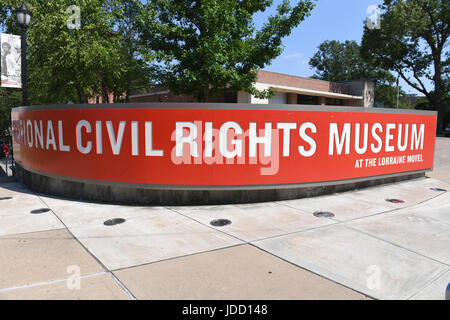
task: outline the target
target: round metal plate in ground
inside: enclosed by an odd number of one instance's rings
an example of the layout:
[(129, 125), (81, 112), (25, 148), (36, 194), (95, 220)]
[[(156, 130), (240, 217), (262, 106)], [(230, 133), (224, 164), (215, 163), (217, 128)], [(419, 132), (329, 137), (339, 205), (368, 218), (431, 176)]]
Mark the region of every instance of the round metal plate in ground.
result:
[(111, 226), (123, 223), (127, 220), (126, 219), (120, 218), (115, 218), (107, 220), (104, 223), (104, 225), (109, 226)]
[(400, 199), (385, 199), (385, 201), (393, 203), (404, 203), (404, 201)]
[(8, 200), (12, 199), (12, 197), (0, 197), (0, 200)]
[(210, 223), (211, 225), (216, 227), (220, 227), (224, 226), (229, 225), (232, 223), (230, 220), (224, 219), (215, 219), (217, 220), (212, 220)]
[(317, 211), (312, 214), (316, 217), (323, 218), (331, 218), (335, 216), (332, 212), (324, 211)]
[(430, 188), (430, 190), (435, 191), (442, 192), (446, 192), (447, 190), (442, 188), (432, 187), (434, 188)]
[(47, 212), (51, 211), (50, 210), (49, 208), (43, 208), (39, 209), (35, 209), (30, 211), (30, 213), (35, 214), (39, 214)]

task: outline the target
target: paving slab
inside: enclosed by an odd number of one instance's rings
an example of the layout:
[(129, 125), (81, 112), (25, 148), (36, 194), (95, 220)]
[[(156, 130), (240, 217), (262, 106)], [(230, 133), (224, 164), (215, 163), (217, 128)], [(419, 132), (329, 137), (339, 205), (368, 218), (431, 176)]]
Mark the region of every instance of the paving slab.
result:
[(450, 183), (439, 179), (429, 178), (425, 177), (425, 178), (403, 181), (391, 184), (390, 186), (404, 190), (414, 190), (419, 188), (423, 191), (426, 191), (428, 195), (433, 196), (439, 194), (439, 192), (430, 190), (430, 188), (441, 188), (445, 189), (450, 190)]
[(310, 214), (319, 211), (328, 211), (334, 214), (333, 220), (341, 221), (345, 221), (393, 210), (393, 206), (388, 204), (381, 203), (377, 204), (371, 203), (363, 200), (359, 200), (345, 197), (345, 193), (341, 194), (337, 194), (292, 200), (278, 202), (279, 204), (290, 207), (309, 212)]
[(433, 171), (427, 173), (427, 176), (448, 182), (449, 184), (450, 182), (450, 137), (437, 137), (435, 145), (434, 162), (434, 166)]
[(314, 217), (311, 213), (301, 210), (294, 209), (271, 202), (272, 203), (265, 203), (234, 205), (208, 206), (172, 207), (170, 209), (181, 213), (204, 224), (209, 225), (212, 220), (217, 219), (226, 219), (231, 220), (232, 224), (221, 227), (216, 227), (216, 229), (237, 237), (242, 240), (249, 241), (266, 238), (313, 228), (334, 223), (332, 220)]
[(105, 271), (102, 267), (70, 234), (66, 229), (41, 232), (2, 236), (0, 238), (0, 289), (15, 287), (49, 281), (68, 278), (73, 274), (69, 266), (77, 266), (81, 275), (85, 275)]
[[(415, 205), (421, 202), (426, 201), (442, 194), (442, 192), (430, 190), (433, 187), (441, 188), (450, 190), (450, 184), (436, 179), (426, 178), (421, 178), (387, 185), (330, 195), (276, 202), (277, 203), (310, 212), (321, 211), (332, 211), (335, 215), (332, 220), (345, 221), (373, 215), (404, 207)], [(388, 198), (398, 198), (404, 200), (405, 203), (394, 204), (384, 201)]]
[(438, 196), (421, 204), (415, 206), (411, 208), (416, 215), (429, 217), (440, 221), (443, 223), (450, 224), (450, 191), (442, 193)]
[(234, 247), (190, 256), (128, 269), (113, 272), (123, 284), (139, 299), (239, 299), (348, 299), (367, 299), (364, 295), (304, 270), (249, 245), (242, 245)]
[[(50, 206), (83, 245), (110, 270), (128, 267), (226, 247), (242, 243), (243, 242), (237, 239), (163, 207), (147, 207), (111, 205), (66, 200), (53, 198), (51, 199), (43, 197), (44, 201)], [(105, 226), (103, 222), (113, 218), (125, 218), (126, 222), (112, 226)]]
[[(417, 179), (366, 189), (313, 198), (262, 204), (177, 208), (125, 206), (84, 202), (35, 194), (19, 183), (0, 182), (0, 197), (13, 196), (11, 200), (0, 200), (0, 299), (128, 299), (128, 295), (90, 254), (64, 228), (55, 215), (61, 219), (88, 250), (117, 275), (138, 298), (145, 299), (365, 299), (364, 294), (381, 299), (443, 299), (446, 285), (450, 282), (449, 252), (450, 200), (450, 138), (437, 138), (434, 171), (426, 174), (432, 178)], [(68, 290), (66, 279), (71, 276), (68, 266), (79, 266), (82, 276), (80, 290)], [(215, 218), (232, 219), (232, 224), (222, 228), (212, 228), (208, 223)], [(311, 216), (315, 210), (331, 210), (337, 215), (332, 219), (321, 219)], [(103, 226), (105, 219), (125, 217), (126, 223), (110, 227)], [(55, 211), (33, 216), (29, 211), (47, 206)], [(400, 198), (406, 201), (403, 205), (385, 202), (384, 198)], [(431, 191), (430, 187), (447, 188), (447, 192)]]
[(427, 212), (433, 212), (433, 210), (421, 210), (421, 215), (416, 215), (414, 209), (408, 208), (378, 216), (370, 217), (346, 223), (346, 225), (402, 247), (430, 258), (437, 260), (450, 266), (450, 224), (443, 223), (440, 220), (427, 216)]
[(254, 242), (254, 245), (299, 266), (354, 289), (377, 299), (406, 299), (421, 289), (428, 283), (446, 270), (448, 266), (357, 231), (353, 230), (341, 225), (332, 225), (312, 230), (300, 232), (290, 235)]
[[(437, 193), (420, 184), (416, 184), (411, 180), (411, 188), (402, 188), (398, 185), (394, 186), (393, 185), (379, 186), (347, 192), (341, 195), (346, 198), (364, 201), (377, 205), (387, 205), (393, 208), (401, 208), (415, 205), (433, 198), (437, 195)], [(386, 199), (399, 199), (404, 201), (404, 203), (394, 203), (386, 202)]]
[[(129, 300), (130, 298), (126, 293), (109, 274), (102, 274), (86, 277), (81, 277), (78, 279), (71, 279), (42, 284), (5, 291), (0, 291), (0, 300)], [(76, 284), (79, 280), (79, 286)]]
[(20, 182), (14, 181), (16, 182), (6, 182), (0, 183), (0, 189), (2, 194), (18, 194), (16, 193), (35, 195), (33, 194), (35, 193), (28, 189), (25, 185)]
[(426, 208), (422, 209), (416, 209), (414, 210), (414, 214), (418, 216), (422, 216), (427, 218), (431, 218), (439, 221), (443, 224), (446, 224), (448, 229), (450, 225), (450, 205), (446, 204), (434, 209), (429, 209), (427, 210)]
[(35, 209), (46, 208), (48, 207), (39, 199), (39, 197), (30, 192), (25, 186), (19, 183), (5, 183), (0, 185), (0, 198), (6, 198), (11, 197), (11, 199), (0, 200), (1, 209), (0, 210), (0, 236), (11, 234), (35, 232), (49, 230), (65, 228), (59, 220), (51, 211), (49, 212), (38, 214), (32, 214), (31, 211)]
[(415, 300), (445, 300), (445, 295), (448, 284), (450, 284), (450, 268), (447, 272), (433, 281), (424, 288), (410, 298), (410, 299)]
[(148, 209), (155, 208), (155, 210), (161, 209), (163, 207), (148, 207), (100, 203), (85, 201), (79, 201), (60, 197), (56, 197), (39, 194), (40, 198), (68, 227), (73, 227), (94, 224), (103, 223), (105, 220), (126, 215), (133, 216), (137, 213), (144, 212)]

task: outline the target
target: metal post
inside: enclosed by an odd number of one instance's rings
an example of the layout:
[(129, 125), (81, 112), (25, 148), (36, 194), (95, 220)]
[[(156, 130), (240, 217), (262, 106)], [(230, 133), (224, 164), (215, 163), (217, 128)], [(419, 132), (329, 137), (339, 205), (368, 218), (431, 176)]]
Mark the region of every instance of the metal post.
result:
[(27, 27), (25, 26), (21, 26), (22, 30), (21, 43), (21, 62), (22, 66), (21, 66), (22, 88), (22, 94), (23, 100), (22, 102), (23, 106), (28, 106), (28, 97), (27, 76), (26, 55), (26, 37)]

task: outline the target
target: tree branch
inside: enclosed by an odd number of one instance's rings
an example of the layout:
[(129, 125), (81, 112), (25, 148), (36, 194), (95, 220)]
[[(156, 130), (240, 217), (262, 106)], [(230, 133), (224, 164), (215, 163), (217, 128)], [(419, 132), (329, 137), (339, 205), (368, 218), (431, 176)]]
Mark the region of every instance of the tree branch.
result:
[(412, 87), (425, 95), (430, 99), (431, 97), (430, 93), (428, 92), (424, 86), (420, 87), (409, 79), (403, 72), (401, 68), (396, 66), (395, 65), (394, 69), (401, 77), (405, 82), (406, 82)]
[(435, 22), (432, 14), (429, 9), (430, 9), (428, 5), (425, 5), (423, 8), (428, 15), (433, 26), (436, 36), (437, 42), (437, 46), (440, 47), (441, 43), (442, 43), (440, 38), (439, 37), (440, 31)]

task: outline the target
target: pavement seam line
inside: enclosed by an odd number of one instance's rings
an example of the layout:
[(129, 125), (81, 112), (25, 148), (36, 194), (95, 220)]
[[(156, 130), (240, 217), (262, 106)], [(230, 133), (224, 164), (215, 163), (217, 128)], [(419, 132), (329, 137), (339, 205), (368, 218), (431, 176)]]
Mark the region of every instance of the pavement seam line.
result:
[[(238, 240), (244, 242), (241, 244), (248, 244), (255, 241), (260, 241), (273, 238), (279, 237), (296, 233), (304, 232), (317, 229), (320, 228), (338, 224), (342, 222), (339, 222), (331, 223), (315, 227), (311, 227), (306, 229), (293, 231), (280, 234), (272, 236), (261, 238), (246, 241), (248, 240), (241, 239), (238, 237), (230, 234), (222, 230), (218, 230), (208, 225), (204, 224), (204, 223), (193, 218), (185, 215), (177, 211), (175, 211), (177, 213), (185, 217), (195, 221), (199, 223), (216, 231), (218, 231), (235, 238)], [(174, 210), (167, 208), (168, 209), (174, 211)], [(331, 220), (333, 219), (328, 219)]]
[[(430, 198), (409, 206), (400, 207), (396, 208), (392, 207), (392, 209), (372, 214), (360, 217), (353, 218), (346, 220), (341, 221), (335, 218), (330, 218), (328, 219), (338, 222), (335, 224), (340, 224), (344, 223), (358, 220), (384, 214), (393, 212), (404, 209), (412, 209), (416, 206), (420, 205), (426, 202), (436, 198), (443, 195), (444, 194), (449, 191), (447, 191), (436, 195), (431, 198)], [(280, 205), (288, 207), (302, 212), (305, 213), (306, 210), (297, 208), (287, 204), (277, 203)], [(360, 201), (360, 200), (353, 199), (348, 197), (345, 199)], [(368, 202), (364, 201), (364, 202), (372, 204), (375, 204)]]
[(184, 258), (202, 254), (204, 254), (217, 251), (229, 249), (240, 246), (246, 245), (249, 243), (242, 243), (238, 244), (228, 246), (212, 249), (204, 251), (197, 252), (183, 255), (164, 259), (140, 264), (114, 269), (110, 272), (114, 272), (126, 270), (134, 268), (141, 267), (158, 263), (166, 262), (180, 258)]
[[(427, 199), (412, 205), (403, 207), (395, 208), (393, 208), (393, 209), (365, 216), (350, 219), (340, 222), (344, 223), (356, 221), (358, 220), (376, 216), (383, 214), (391, 213), (397, 211), (405, 209), (408, 209), (413, 210), (414, 208), (415, 207), (427, 202), (427, 201), (431, 201), (431, 200), (443, 195), (444, 194), (449, 191), (447, 191), (436, 195), (431, 198)], [(336, 219), (330, 218), (334, 220)]]
[(71, 277), (60, 279), (35, 283), (12, 287), (0, 289), (0, 293), (6, 292), (14, 290), (29, 288), (52, 284), (63, 282), (65, 282), (69, 280), (77, 279), (81, 279), (93, 277), (106, 274), (108, 273), (104, 271), (105, 272), (99, 272), (86, 275), (82, 275), (73, 277)]
[[(407, 298), (406, 299), (406, 300), (410, 300), (417, 295), (427, 287), (434, 282), (442, 277), (443, 277), (448, 273), (450, 272), (450, 269), (447, 269), (437, 276), (428, 282), (416, 292), (412, 294), (412, 295)], [(442, 292), (444, 297), (445, 294), (444, 289)]]
[[(303, 233), (303, 232), (322, 228), (327, 227), (332, 227), (336, 225), (342, 225), (347, 228), (356, 232), (359, 232), (368, 236), (384, 242), (390, 244), (399, 248), (433, 261), (445, 266), (450, 266), (447, 264), (435, 259), (416, 252), (412, 250), (391, 242), (387, 240), (382, 239), (370, 234), (366, 233), (365, 232), (348, 226), (343, 223), (345, 222), (337, 222), (339, 223), (331, 224), (314, 228), (307, 230), (295, 232), (286, 235), (288, 236), (297, 233)], [(363, 293), (338, 282), (306, 268), (289, 261), (277, 255), (259, 247), (254, 242), (263, 241), (263, 240), (275, 238), (285, 236), (284, 235), (278, 236), (271, 237), (264, 239), (256, 240), (250, 243), (249, 244), (254, 246), (287, 262), (302, 268), (315, 274), (319, 276), (327, 279), (344, 286), (354, 291), (359, 292), (376, 300), (376, 298), (365, 293)], [(445, 273), (442, 273), (438, 276), (441, 276)], [(397, 208), (393, 211), (398, 210)], [(450, 270), (446, 270), (446, 272)], [(410, 298), (405, 298), (408, 299)]]
[[(108, 272), (112, 272), (94, 255), (71, 231), (68, 227), (56, 213), (53, 209), (50, 208), (46, 202), (39, 195), (35, 194), (47, 207), (51, 209), (52, 210), (51, 211), (64, 226), (67, 230), (67, 231), (79, 244), (93, 259), (99, 263), (102, 268)], [(134, 299), (135, 300), (136, 298), (127, 287), (122, 284), (121, 288), (122, 288), (127, 295), (131, 295)], [(120, 280), (116, 279), (116, 281), (120, 282)], [(126, 288), (126, 290), (123, 289)]]
[(425, 255), (408, 248), (404, 247), (401, 245), (390, 241), (385, 239), (379, 238), (378, 236), (350, 226), (345, 225), (343, 226), (351, 230), (361, 233), (365, 235), (384, 242), (393, 245), (397, 247), (415, 254), (443, 265), (449, 267), (450, 267), (450, 264), (443, 262), (431, 257)]
[[(244, 242), (239, 244), (195, 253), (171, 258), (144, 264), (143, 265), (166, 261), (193, 255), (210, 252), (247, 244), (262, 250), (261, 248), (255, 246), (251, 241), (261, 241), (267, 239), (279, 237), (295, 233), (299, 233), (307, 231), (344, 223), (355, 220), (367, 218), (373, 216), (387, 213), (416, 206), (435, 198), (446, 193), (444, 192), (432, 197), (412, 205), (385, 211), (371, 215), (343, 221), (338, 221), (335, 223), (312, 228), (300, 231), (296, 231), (291, 233), (282, 234), (272, 237), (248, 241), (243, 240), (222, 230), (219, 230), (212, 227), (195, 219), (185, 215), (173, 209), (166, 207), (165, 208), (203, 225), (209, 228), (223, 233), (238, 240)], [(327, 278), (281, 258), (281, 257), (265, 251), (267, 253), (289, 263), (313, 273), (322, 278), (324, 278), (341, 285), (343, 285), (331, 279)], [(78, 238), (73, 235), (58, 215), (52, 210), (52, 212), (61, 222), (72, 236), (79, 242)], [(280, 206), (284, 206), (295, 209), (300, 212), (307, 213), (305, 210), (302, 210), (283, 204), (277, 202), (276, 204)], [(81, 244), (103, 267), (103, 264), (86, 248)], [(399, 247), (417, 254), (421, 256), (421, 254), (397, 245)], [(376, 239), (395, 245), (397, 244), (378, 238)], [(430, 283), (445, 274), (444, 272), (434, 279), (430, 281)], [(110, 270), (105, 267), (108, 271), (114, 279), (115, 275)], [(45, 201), (38, 195), (34, 194), (46, 205)], [(119, 270), (132, 268), (138, 266), (131, 266), (126, 268), (118, 269)], [(115, 279), (120, 286), (120, 280)], [(427, 283), (421, 290), (426, 287), (429, 283)], [(354, 291), (359, 292), (352, 288), (348, 288)], [(364, 293), (361, 293), (365, 296), (370, 296)], [(360, 232), (362, 231), (356, 229), (355, 231)], [(429, 259), (435, 260), (425, 256), (423, 256)], [(51, 229), (54, 230), (63, 230), (61, 229)], [(369, 233), (365, 235), (372, 236)], [(434, 260), (438, 262), (442, 264), (442, 262)], [(124, 285), (123, 288), (127, 289)], [(329, 219), (335, 221), (335, 219)]]
[(137, 299), (122, 283), (117, 277), (118, 276), (114, 275), (112, 271), (107, 272), (116, 283), (118, 285), (122, 288), (122, 289), (128, 296), (131, 300), (137, 300)]
[[(66, 230), (66, 228), (64, 226), (59, 228), (53, 229), (49, 229), (43, 230), (33, 231), (18, 233), (13, 233), (1, 235), (0, 233), (0, 238), (14, 239), (8, 237), (17, 236), (33, 234), (48, 232), (56, 231), (61, 230)], [(22, 237), (18, 237), (16, 238), (20, 238)], [(40, 239), (42, 239), (41, 237)]]
[(229, 234), (226, 232), (222, 230), (219, 230), (213, 227), (195, 219), (184, 214), (169, 207), (163, 207), (173, 212), (182, 216), (198, 223), (209, 228), (210, 229), (217, 231), (235, 239), (245, 243), (246, 241), (236, 236)]
[[(113, 272), (132, 268), (151, 264), (161, 262), (172, 260), (179, 258), (220, 250), (238, 246), (247, 244), (246, 242), (236, 237), (235, 238), (243, 243), (236, 244), (204, 251), (197, 252), (190, 254), (179, 256), (161, 260), (125, 267), (112, 270), (108, 269), (96, 256), (87, 249), (75, 235), (71, 232), (67, 226), (57, 214), (54, 210), (50, 208), (47, 204), (40, 196), (36, 194), (41, 201), (48, 207), (57, 218), (63, 224), (66, 229), (79, 244), (105, 269), (107, 273), (110, 273), (113, 278), (123, 289), (133, 300), (138, 300), (132, 293), (113, 273)], [(180, 213), (170, 209), (171, 208), (163, 207), (168, 210), (181, 215), (192, 220), (204, 225), (204, 224), (199, 222), (194, 219), (187, 217)], [(213, 228), (208, 226), (211, 229), (227, 234), (221, 230), (217, 230)], [(232, 238), (234, 236), (228, 235)]]
[[(364, 293), (337, 282), (324, 276), (309, 270), (305, 268), (294, 263), (284, 259), (274, 254), (264, 250), (260, 248), (255, 245), (250, 241), (246, 241), (232, 235), (229, 236), (234, 237), (239, 240), (245, 242), (239, 245), (250, 245), (258, 249), (263, 251), (268, 254), (288, 263), (296, 267), (310, 272), (322, 278), (333, 282), (348, 289), (361, 294), (364, 296), (369, 297), (373, 299), (377, 299), (376, 298)], [(222, 232), (228, 235), (225, 231), (215, 229), (191, 217), (185, 215), (173, 209), (166, 207), (167, 209), (172, 211), (197, 222), (214, 230)], [(334, 223), (312, 228), (305, 230), (293, 232), (293, 233), (297, 233), (320, 228), (337, 224), (339, 223)], [(261, 241), (269, 238), (253, 240), (251, 241)], [(287, 234), (279, 235), (273, 237), (279, 237)], [(287, 233), (290, 234), (292, 233)]]
[(335, 280), (318, 273), (305, 267), (288, 260), (278, 255), (260, 247), (253, 243), (248, 244), (266, 253), (287, 263), (298, 268), (302, 269), (315, 275), (338, 285), (346, 288), (350, 290), (358, 293), (364, 296), (371, 298), (375, 300), (379, 300), (378, 299), (366, 293), (360, 291), (356, 289), (350, 287)]
[[(335, 218), (329, 218), (329, 219), (337, 222), (338, 223), (342, 223), (359, 219), (368, 217), (382, 214), (406, 208), (407, 207), (402, 207), (400, 208), (393, 208), (389, 210), (384, 211), (377, 213), (361, 217), (354, 218), (342, 221)], [(305, 210), (294, 207), (287, 204), (279, 204), (299, 211), (305, 212)], [(313, 213), (314, 212), (307, 212), (309, 215)], [(353, 200), (355, 199), (351, 199), (347, 198), (349, 200)]]

